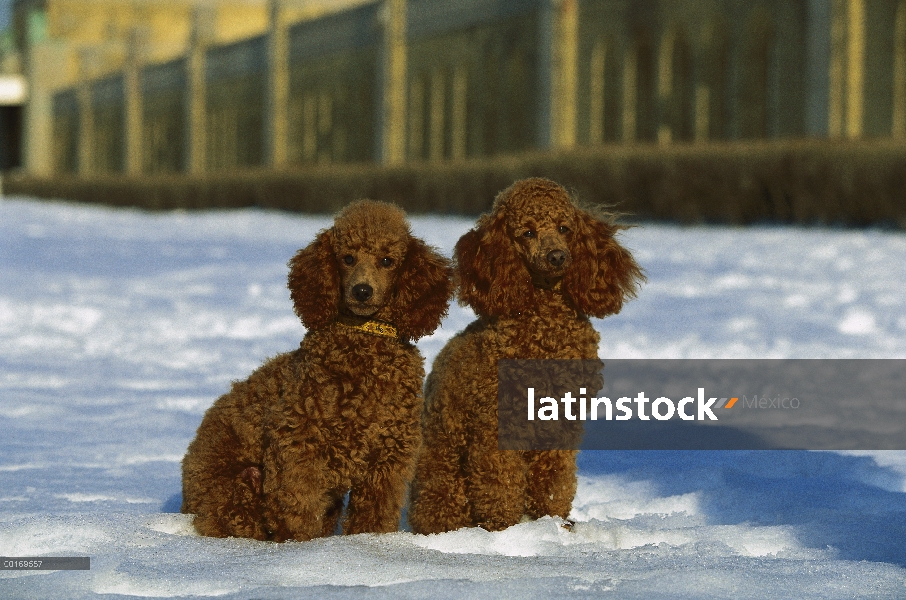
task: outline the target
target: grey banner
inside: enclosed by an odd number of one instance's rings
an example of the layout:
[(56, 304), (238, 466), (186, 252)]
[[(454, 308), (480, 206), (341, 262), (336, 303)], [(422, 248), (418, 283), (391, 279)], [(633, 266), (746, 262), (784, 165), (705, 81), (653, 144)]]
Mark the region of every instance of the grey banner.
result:
[(751, 450), (756, 449), (852, 450), (906, 450), (906, 360), (801, 360), (660, 360), (610, 359), (601, 361), (503, 360), (498, 363), (498, 448), (518, 450), (587, 449)]
[(90, 557), (0, 557), (0, 570), (90, 570)]

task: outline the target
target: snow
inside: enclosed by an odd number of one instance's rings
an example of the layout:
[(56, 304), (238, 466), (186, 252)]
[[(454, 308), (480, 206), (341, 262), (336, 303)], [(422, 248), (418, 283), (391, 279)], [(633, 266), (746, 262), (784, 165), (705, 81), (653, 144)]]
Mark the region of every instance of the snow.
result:
[[(91, 571), (0, 571), (0, 598), (220, 597), (225, 598), (598, 598), (906, 598), (906, 452), (583, 452), (571, 531), (551, 517), (492, 533), (473, 528), (428, 537), (408, 533), (348, 536), (285, 544), (198, 537), (179, 508), (180, 460), (206, 408), (236, 379), (244, 378), (267, 357), (296, 347), (305, 331), (292, 312), (285, 285), (286, 261), (330, 219), (256, 211), (157, 214), (10, 198), (0, 201), (0, 554), (7, 556), (91, 556)], [(764, 227), (681, 227), (647, 223), (625, 232), (622, 239), (646, 270), (649, 281), (621, 314), (598, 322), (603, 358), (906, 358), (906, 235), (900, 232)], [(463, 218), (412, 217), (414, 231), (447, 253), (473, 221)], [(429, 364), (447, 339), (472, 319), (471, 311), (455, 306), (439, 331), (418, 343)]]

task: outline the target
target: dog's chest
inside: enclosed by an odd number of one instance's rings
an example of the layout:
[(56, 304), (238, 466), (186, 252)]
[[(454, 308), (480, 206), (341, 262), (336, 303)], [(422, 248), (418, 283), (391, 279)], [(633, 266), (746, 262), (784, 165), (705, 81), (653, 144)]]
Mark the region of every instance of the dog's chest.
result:
[[(422, 404), (421, 390), (423, 371), (421, 358), (416, 349), (395, 340), (360, 334), (343, 335), (337, 334), (327, 343), (321, 338), (307, 348), (304, 341), (298, 356), (296, 381), (285, 392), (283, 417), (296, 426), (297, 435), (320, 445), (330, 454), (343, 455), (343, 460), (366, 461), (377, 451), (387, 446), (388, 440), (409, 435), (409, 431), (417, 426)], [(343, 452), (332, 451), (343, 448)]]

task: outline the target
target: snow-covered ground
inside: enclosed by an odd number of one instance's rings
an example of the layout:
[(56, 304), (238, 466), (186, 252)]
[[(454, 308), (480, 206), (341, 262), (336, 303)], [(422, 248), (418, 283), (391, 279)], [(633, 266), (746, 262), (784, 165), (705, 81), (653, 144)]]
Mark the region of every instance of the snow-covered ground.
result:
[[(906, 452), (586, 452), (580, 455), (580, 484), (572, 516), (579, 521), (570, 533), (549, 518), (493, 533), (473, 528), (430, 537), (407, 533), (350, 536), (287, 544), (198, 537), (186, 516), (179, 514), (180, 460), (206, 408), (235, 380), (247, 376), (264, 358), (296, 347), (305, 331), (292, 312), (285, 284), (286, 260), (330, 220), (256, 211), (156, 214), (6, 198), (0, 201), (0, 556), (91, 556), (91, 571), (45, 572), (0, 571), (1, 598), (77, 598), (219, 596), (226, 598), (546, 598), (550, 597), (689, 598), (906, 598)], [(906, 358), (906, 234), (896, 232), (646, 225), (624, 233), (623, 240), (646, 270), (649, 282), (621, 314), (596, 323), (602, 335), (602, 358), (803, 357)], [(416, 217), (412, 229), (447, 253), (472, 221), (467, 219)], [(454, 306), (441, 329), (418, 344), (429, 363), (447, 339), (472, 319), (470, 311)]]

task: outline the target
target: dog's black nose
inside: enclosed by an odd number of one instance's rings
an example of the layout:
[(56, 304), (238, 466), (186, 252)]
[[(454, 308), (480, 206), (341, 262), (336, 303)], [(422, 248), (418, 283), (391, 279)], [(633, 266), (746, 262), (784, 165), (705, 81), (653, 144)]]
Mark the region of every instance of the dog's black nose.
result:
[(353, 287), (352, 291), (353, 295), (357, 301), (361, 302), (365, 302), (371, 298), (373, 294), (373, 289), (371, 285), (365, 284), (358, 284)]
[(564, 251), (557, 249), (549, 251), (546, 257), (548, 262), (553, 266), (558, 268), (562, 266), (566, 259), (566, 255)]

